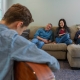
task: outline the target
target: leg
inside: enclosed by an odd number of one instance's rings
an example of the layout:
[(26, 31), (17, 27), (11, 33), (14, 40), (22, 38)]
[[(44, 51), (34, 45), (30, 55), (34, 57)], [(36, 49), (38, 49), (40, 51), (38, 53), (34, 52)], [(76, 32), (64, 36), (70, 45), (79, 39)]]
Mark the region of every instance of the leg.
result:
[(45, 43), (44, 42), (39, 40), (38, 44), (37, 45), (39, 49), (40, 47), (40, 50)]
[(60, 37), (58, 37), (55, 39), (56, 43), (60, 43)]
[(62, 43), (63, 43), (69, 39), (70, 39), (70, 35), (68, 34), (66, 34), (62, 36), (61, 37), (59, 42)]
[(72, 40), (70, 39), (69, 39), (63, 43), (66, 43), (67, 45), (72, 44)]
[(39, 40), (37, 38), (33, 38), (35, 39), (32, 39), (32, 42), (36, 44), (38, 48), (38, 44)]
[(36, 38), (34, 38), (30, 41), (36, 44), (38, 43), (38, 39)]
[(80, 44), (80, 38), (78, 38), (76, 42), (76, 44)]

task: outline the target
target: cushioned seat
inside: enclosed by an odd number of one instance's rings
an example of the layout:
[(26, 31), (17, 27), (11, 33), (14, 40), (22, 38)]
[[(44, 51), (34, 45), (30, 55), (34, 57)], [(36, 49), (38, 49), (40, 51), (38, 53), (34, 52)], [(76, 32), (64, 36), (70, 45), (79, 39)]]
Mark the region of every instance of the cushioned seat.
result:
[(72, 44), (73, 45), (69, 45), (67, 48), (68, 52), (71, 56), (72, 57), (80, 57), (80, 45)]
[(63, 43), (54, 44), (50, 43), (51, 44), (46, 44), (41, 48), (44, 50), (53, 50), (57, 51), (55, 50), (60, 51), (61, 50), (62, 51), (66, 51), (67, 49), (67, 45)]
[(67, 57), (69, 63), (71, 67), (78, 68), (80, 68), (80, 45), (72, 44), (68, 46), (67, 49), (68, 50)]

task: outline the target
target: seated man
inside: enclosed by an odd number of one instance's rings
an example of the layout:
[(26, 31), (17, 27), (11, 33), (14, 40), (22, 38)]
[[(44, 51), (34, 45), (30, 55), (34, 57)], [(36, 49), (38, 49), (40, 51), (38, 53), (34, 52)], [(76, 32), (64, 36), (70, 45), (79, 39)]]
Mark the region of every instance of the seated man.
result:
[(46, 52), (36, 47), (37, 46), (30, 41), (21, 36), (20, 36), (24, 30), (26, 30), (28, 25), (33, 21), (32, 16), (29, 10), (24, 6), (20, 4), (13, 4), (7, 11), (4, 15), (1, 21), (0, 22), (0, 80), (14, 80), (13, 71), (13, 66), (14, 60), (19, 61), (25, 61), (37, 63), (46, 63), (53, 71), (56, 70), (60, 69), (59, 63), (58, 63), (57, 59), (53, 57)]
[(54, 38), (54, 35), (51, 29), (52, 28), (52, 24), (50, 23), (44, 28), (42, 28), (38, 29), (34, 36), (34, 39), (33, 37), (32, 42), (36, 44), (38, 48), (42, 48), (43, 45), (49, 43), (53, 41), (54, 40), (53, 36)]
[(78, 26), (78, 30), (75, 35), (74, 40), (74, 41), (76, 44), (80, 44), (80, 26)]

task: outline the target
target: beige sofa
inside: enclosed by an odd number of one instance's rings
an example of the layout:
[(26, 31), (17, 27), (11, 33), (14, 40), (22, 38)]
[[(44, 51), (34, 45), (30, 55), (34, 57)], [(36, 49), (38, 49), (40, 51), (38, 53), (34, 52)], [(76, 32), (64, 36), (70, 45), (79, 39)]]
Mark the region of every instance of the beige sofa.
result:
[[(67, 58), (71, 67), (77, 67), (76, 65), (74, 66), (74, 64), (71, 63), (73, 62), (74, 60), (73, 61), (74, 57), (72, 57), (73, 52), (70, 51), (72, 49), (73, 50), (72, 48), (70, 49), (70, 46), (72, 46), (72, 44), (67, 46), (65, 43), (53, 44), (53, 43), (45, 44), (42, 48), (44, 50), (49, 53), (50, 55), (54, 56), (55, 58), (57, 58), (57, 59), (61, 59), (63, 60)], [(30, 26), (27, 28), (30, 29), (29, 39), (32, 39), (35, 33), (39, 28), (45, 27), (45, 26)], [(71, 38), (73, 41), (75, 34), (77, 30), (77, 26), (72, 26), (72, 27), (69, 27), (71, 31)], [(54, 31), (54, 34), (57, 27), (56, 26), (54, 26), (52, 28), (53, 31)], [(78, 58), (80, 60), (80, 58)], [(80, 64), (80, 63), (79, 63), (80, 61), (78, 63)], [(78, 67), (80, 67), (80, 65)], [(77, 46), (77, 45), (76, 45)], [(77, 62), (77, 61), (76, 61)]]

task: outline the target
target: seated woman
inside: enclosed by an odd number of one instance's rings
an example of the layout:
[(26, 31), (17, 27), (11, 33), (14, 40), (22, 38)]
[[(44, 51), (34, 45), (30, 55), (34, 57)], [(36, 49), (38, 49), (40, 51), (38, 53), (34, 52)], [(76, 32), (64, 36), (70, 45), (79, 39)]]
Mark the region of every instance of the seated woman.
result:
[(66, 21), (64, 19), (60, 19), (58, 24), (58, 28), (56, 30), (56, 36), (54, 37), (56, 37), (55, 41), (57, 42), (55, 43), (66, 43), (67, 45), (72, 44), (72, 40), (70, 38), (70, 31), (69, 27), (67, 27)]
[(74, 41), (76, 44), (80, 44), (80, 26), (78, 26), (78, 30), (75, 35), (74, 40)]

